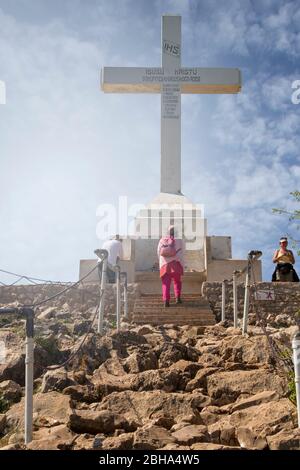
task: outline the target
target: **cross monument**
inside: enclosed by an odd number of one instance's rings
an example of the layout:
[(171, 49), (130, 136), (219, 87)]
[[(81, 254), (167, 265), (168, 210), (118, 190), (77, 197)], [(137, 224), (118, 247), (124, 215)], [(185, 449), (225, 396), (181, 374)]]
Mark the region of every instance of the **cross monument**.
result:
[(181, 194), (181, 93), (195, 94), (238, 93), (241, 89), (241, 74), (238, 68), (205, 68), (193, 67), (187, 68), (181, 66), (181, 17), (176, 15), (163, 15), (162, 20), (162, 66), (153, 68), (145, 67), (104, 67), (102, 71), (101, 84), (103, 92), (116, 93), (161, 93), (161, 193)]

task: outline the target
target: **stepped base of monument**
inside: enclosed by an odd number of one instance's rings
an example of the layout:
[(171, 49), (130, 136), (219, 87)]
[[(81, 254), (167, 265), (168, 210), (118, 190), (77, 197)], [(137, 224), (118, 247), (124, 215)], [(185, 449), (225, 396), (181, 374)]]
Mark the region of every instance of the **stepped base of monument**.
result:
[(145, 294), (138, 298), (135, 302), (132, 320), (134, 323), (141, 324), (162, 325), (171, 324), (180, 326), (181, 325), (210, 326), (216, 323), (215, 315), (213, 313), (207, 300), (197, 294), (187, 294), (182, 296), (182, 304), (175, 304), (175, 299), (171, 297), (170, 307), (166, 308), (163, 305), (161, 295)]
[[(141, 272), (136, 272), (135, 280), (139, 285), (140, 290), (141, 294), (161, 294), (162, 288), (161, 284), (161, 280), (159, 276), (159, 272)], [(201, 291), (202, 283), (206, 281), (206, 272), (185, 272), (182, 278), (182, 294), (196, 294), (200, 295)]]

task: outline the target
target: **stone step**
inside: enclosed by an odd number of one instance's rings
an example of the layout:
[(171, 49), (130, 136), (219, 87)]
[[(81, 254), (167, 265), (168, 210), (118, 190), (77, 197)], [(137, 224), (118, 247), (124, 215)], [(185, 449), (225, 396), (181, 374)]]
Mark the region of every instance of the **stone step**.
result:
[(215, 317), (206, 298), (202, 297), (199, 293), (190, 293), (182, 296), (182, 304), (176, 304), (174, 296), (171, 297), (169, 309), (164, 307), (161, 294), (147, 293), (136, 299), (133, 314), (133, 321), (138, 324), (167, 325), (167, 324), (182, 325), (190, 325), (207, 326), (216, 324)]
[(191, 319), (181, 318), (176, 319), (174, 318), (159, 318), (161, 317), (147, 318), (133, 317), (133, 322), (136, 323), (158, 324), (170, 324), (174, 323), (187, 324), (197, 324), (205, 326), (211, 325), (215, 325), (215, 320), (211, 318), (206, 319), (196, 318)]
[[(186, 304), (188, 303), (180, 304), (174, 304), (176, 303), (171, 301), (170, 304), (170, 308), (189, 309), (194, 309), (192, 310), (199, 309), (206, 309), (210, 310), (210, 308), (209, 304), (201, 303), (203, 304), (195, 303), (197, 302), (193, 303)], [(144, 309), (149, 310), (153, 308), (157, 309), (164, 308), (163, 303), (164, 302), (161, 302), (157, 303), (148, 303), (150, 304), (142, 303), (136, 303), (135, 306), (136, 309)]]
[(196, 326), (211, 326), (215, 325), (215, 320), (203, 320), (199, 319), (195, 320), (178, 320), (174, 320), (168, 319), (170, 320), (162, 319), (152, 319), (150, 322), (148, 319), (144, 319), (136, 318), (138, 319), (133, 319), (133, 322), (137, 324), (150, 325), (176, 325), (181, 326), (185, 325)]
[(167, 315), (171, 316), (175, 315), (186, 316), (186, 317), (193, 316), (199, 317), (206, 316), (206, 315), (213, 316), (213, 313), (208, 309), (195, 309), (191, 311), (187, 309), (181, 309), (174, 307), (169, 307), (171, 308), (151, 309), (147, 310), (143, 309), (134, 309), (134, 314), (139, 315), (145, 315), (149, 316), (154, 315)]

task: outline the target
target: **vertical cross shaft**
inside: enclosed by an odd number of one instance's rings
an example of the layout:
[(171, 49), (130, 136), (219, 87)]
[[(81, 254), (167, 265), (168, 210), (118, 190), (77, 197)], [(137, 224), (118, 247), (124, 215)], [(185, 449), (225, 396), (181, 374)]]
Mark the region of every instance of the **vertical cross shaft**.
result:
[[(175, 83), (165, 83), (162, 85), (161, 98), (161, 192), (172, 193), (176, 194), (181, 193), (181, 94), (180, 85)], [(162, 16), (162, 68), (164, 71), (164, 75), (174, 75), (176, 69), (181, 67), (181, 16)]]

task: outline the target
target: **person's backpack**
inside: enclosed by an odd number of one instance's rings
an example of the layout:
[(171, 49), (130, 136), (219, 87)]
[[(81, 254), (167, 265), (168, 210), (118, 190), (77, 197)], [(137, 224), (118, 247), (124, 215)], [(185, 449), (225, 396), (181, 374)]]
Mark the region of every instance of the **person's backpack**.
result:
[(165, 238), (160, 248), (160, 256), (167, 257), (174, 257), (176, 254), (178, 250), (176, 251), (175, 243), (175, 239), (170, 237), (171, 238)]

